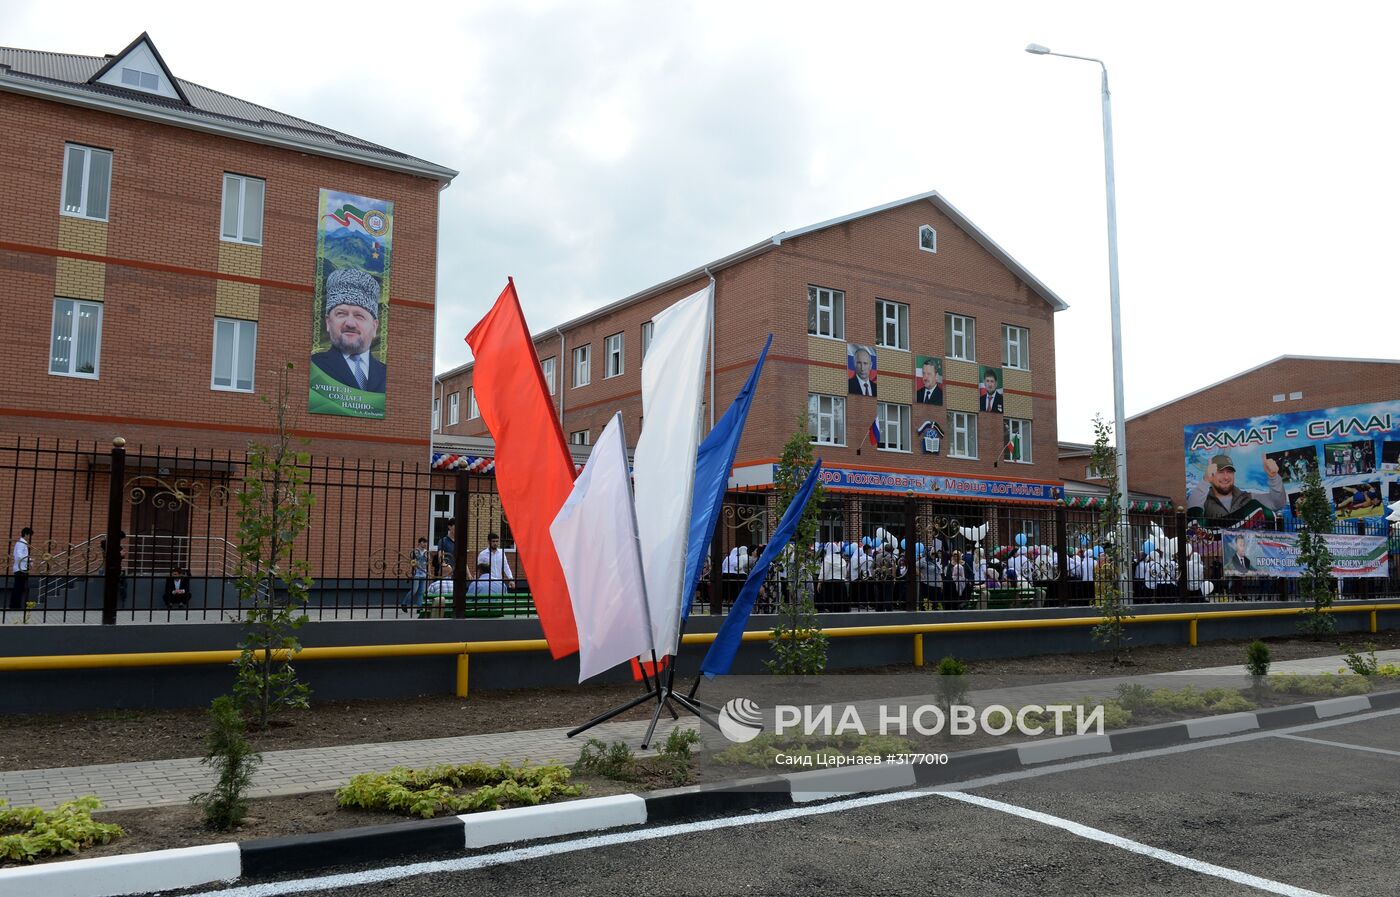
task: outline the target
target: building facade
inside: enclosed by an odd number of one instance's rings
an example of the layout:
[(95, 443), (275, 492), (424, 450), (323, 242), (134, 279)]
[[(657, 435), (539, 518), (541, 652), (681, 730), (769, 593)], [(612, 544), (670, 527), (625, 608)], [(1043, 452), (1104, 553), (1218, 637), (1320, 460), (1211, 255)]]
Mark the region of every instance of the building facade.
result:
[[(1066, 305), (937, 193), (927, 193), (773, 237), (538, 335), (534, 346), (558, 409), (564, 434), (572, 444), (590, 444), (613, 414), (621, 410), (629, 443), (634, 445), (642, 423), (640, 372), (654, 315), (715, 278), (713, 365), (708, 380), (706, 417), (722, 414), (753, 366), (769, 331), (774, 340), (736, 460), (734, 486), (761, 489), (772, 483), (773, 465), (795, 428), (806, 429), (827, 469), (827, 488), (847, 492), (982, 501), (1055, 502), (1063, 493), (1057, 477), (1054, 314)], [(485, 437), (472, 386), (471, 363), (437, 378), (435, 435)], [(854, 520), (845, 531), (868, 528)]]
[[(1285, 355), (1128, 418), (1129, 482), (1134, 490), (1170, 496), (1177, 504), (1186, 505), (1186, 450), (1184, 435), (1188, 427), (1209, 422), (1287, 415), (1297, 412), (1400, 401), (1400, 360), (1333, 358)], [(1066, 457), (1066, 465), (1087, 466), (1087, 459)], [(1339, 442), (1352, 437), (1336, 437)]]

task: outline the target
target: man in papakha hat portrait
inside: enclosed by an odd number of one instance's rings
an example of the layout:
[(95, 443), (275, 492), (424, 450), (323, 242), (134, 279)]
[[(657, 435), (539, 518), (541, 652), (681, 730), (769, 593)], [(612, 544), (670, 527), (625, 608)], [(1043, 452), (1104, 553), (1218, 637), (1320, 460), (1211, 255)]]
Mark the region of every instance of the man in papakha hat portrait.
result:
[(1236, 468), (1229, 454), (1217, 454), (1211, 460), (1202, 479), (1188, 497), (1188, 515), (1193, 519), (1214, 527), (1227, 527), (1240, 523), (1253, 514), (1262, 510), (1270, 520), (1287, 505), (1287, 497), (1276, 460), (1265, 458), (1263, 464), (1269, 491), (1258, 496), (1238, 488), (1235, 484)]
[(332, 272), (326, 280), (324, 325), (332, 344), (332, 349), (312, 355), (312, 363), (330, 377), (347, 386), (367, 392), (382, 393), (386, 391), (386, 366), (370, 353), (378, 333), (380, 308), (380, 284), (374, 276), (358, 268), (342, 268)]

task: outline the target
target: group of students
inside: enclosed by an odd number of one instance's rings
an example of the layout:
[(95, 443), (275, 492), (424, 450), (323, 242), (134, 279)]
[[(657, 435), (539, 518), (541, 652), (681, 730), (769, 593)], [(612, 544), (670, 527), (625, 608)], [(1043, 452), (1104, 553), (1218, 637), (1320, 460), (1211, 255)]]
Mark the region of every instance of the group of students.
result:
[[(451, 598), (453, 594), (453, 561), (456, 556), (455, 517), (448, 521), (447, 533), (431, 551), (427, 537), (420, 537), (410, 555), (412, 574), (411, 586), (400, 605), (400, 611), (412, 613), (419, 609), (426, 598)], [(503, 595), (515, 589), (515, 576), (505, 552), (501, 547), (499, 534), (491, 531), (488, 535), (488, 545), (478, 553), (474, 575), (466, 584), (464, 594), (468, 596), (482, 596)]]

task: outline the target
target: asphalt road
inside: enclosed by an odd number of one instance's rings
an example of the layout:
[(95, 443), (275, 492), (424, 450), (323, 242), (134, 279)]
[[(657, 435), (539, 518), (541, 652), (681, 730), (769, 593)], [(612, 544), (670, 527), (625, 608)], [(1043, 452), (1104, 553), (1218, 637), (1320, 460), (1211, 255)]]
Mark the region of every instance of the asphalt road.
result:
[(952, 792), (902, 793), (704, 823), (612, 833), (395, 869), (344, 871), (339, 877), (196, 892), (256, 897), (295, 893), (323, 897), (462, 897), (466, 895), (763, 895), (1051, 895), (1055, 896), (1325, 894), (1336, 897), (1400, 895), (1400, 711), (1387, 711), (1355, 721), (1228, 738), (1181, 748), (1099, 758), (961, 784)]

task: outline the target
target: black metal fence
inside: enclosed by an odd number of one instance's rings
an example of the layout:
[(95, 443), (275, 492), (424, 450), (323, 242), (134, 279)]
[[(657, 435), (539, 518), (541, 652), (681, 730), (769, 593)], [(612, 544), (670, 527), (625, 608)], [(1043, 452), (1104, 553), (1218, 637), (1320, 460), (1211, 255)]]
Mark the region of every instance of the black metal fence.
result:
[[(1005, 606), (1091, 604), (1096, 583), (1115, 576), (1136, 602), (1297, 598), (1294, 579), (1226, 575), (1219, 532), (1190, 524), (1182, 513), (1132, 514), (1127, 524), (1105, 530), (1095, 510), (1058, 505), (960, 502), (903, 496), (834, 494), (823, 500), (818, 545), (792, 548), (812, 554), (814, 572), (789, 583), (784, 565), (775, 565), (757, 602), (760, 613), (794, 591), (811, 596), (820, 611), (950, 609)], [(27, 578), (14, 575), (13, 547), (5, 561), (0, 623), (237, 620), (246, 605), (238, 590), (239, 497), (250, 468), (245, 454), (163, 446), (132, 447), (14, 437), (0, 446), (0, 516), (9, 518), (7, 549), (26, 527), (33, 528)], [(424, 616), (494, 616), (531, 614), (527, 559), (517, 555), (492, 476), (376, 460), (312, 457), (305, 469), (314, 500), (309, 527), (294, 543), (293, 557), (308, 563), (313, 580), (307, 613), (314, 619), (406, 619)], [(712, 545), (695, 612), (722, 614), (733, 604), (747, 572), (776, 524), (780, 509), (771, 490), (730, 492)], [(1391, 534), (1385, 577), (1341, 580), (1343, 598), (1400, 595), (1400, 539)], [(1116, 573), (1098, 561), (1095, 550), (1111, 538), (1133, 549), (1128, 570)]]

